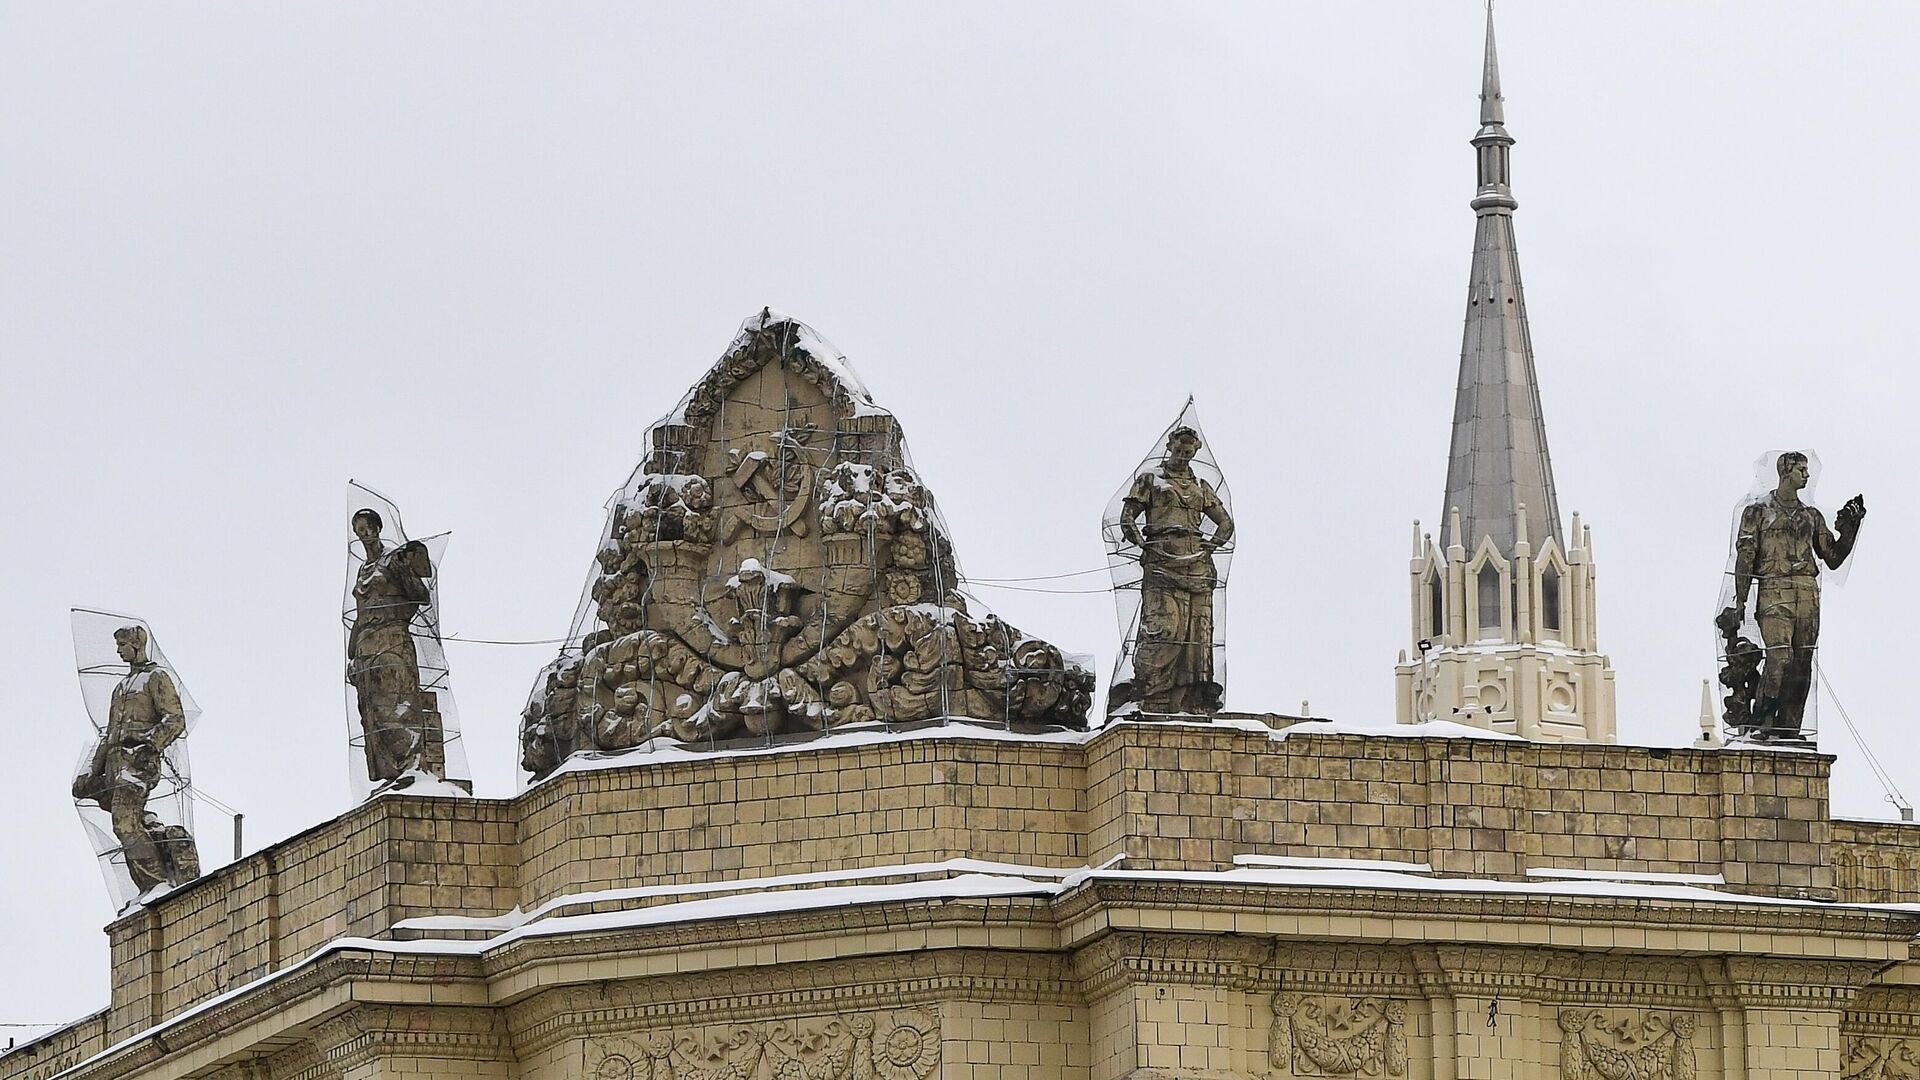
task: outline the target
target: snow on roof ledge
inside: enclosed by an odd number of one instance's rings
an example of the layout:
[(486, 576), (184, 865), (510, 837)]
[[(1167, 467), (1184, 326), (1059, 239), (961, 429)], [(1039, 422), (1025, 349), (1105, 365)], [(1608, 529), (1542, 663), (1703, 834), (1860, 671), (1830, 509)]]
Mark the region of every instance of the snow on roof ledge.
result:
[[(518, 940), (826, 908), (915, 900), (1059, 897), (1090, 882), (1144, 882), (1383, 890), (1441, 894), (1502, 894), (1515, 896), (1664, 901), (1837, 910), (1894, 916), (1920, 916), (1920, 905), (1836, 903), (1726, 892), (1690, 884), (1538, 879), (1519, 881), (1430, 876), (1372, 869), (1243, 867), (1222, 871), (1161, 871), (1117, 869), (1110, 863), (1073, 870), (951, 860), (952, 877), (890, 884), (860, 884), (811, 888), (762, 888), (742, 894), (603, 913), (560, 916), (513, 928), (483, 940), (385, 940), (344, 936), (326, 943), (302, 960), (218, 995), (98, 1053), (60, 1075), (74, 1072), (266, 985), (286, 979), (337, 952), (362, 951), (393, 955), (478, 956)], [(871, 868), (877, 875), (906, 868)], [(751, 890), (754, 880), (732, 883)]]
[(963, 740), (1081, 746), (1099, 738), (1103, 733), (1124, 727), (1225, 729), (1264, 735), (1277, 742), (1296, 736), (1333, 735), (1386, 738), (1436, 738), (1515, 742), (1527, 741), (1514, 735), (1445, 721), (1374, 726), (1316, 718), (1300, 718), (1268, 713), (1265, 720), (1252, 713), (1203, 717), (1116, 718), (1086, 731), (1021, 732), (991, 725), (997, 722), (957, 715), (909, 729), (891, 729), (878, 725), (841, 728), (817, 735), (762, 745), (737, 745), (706, 748), (659, 737), (628, 750), (609, 753), (578, 752), (544, 778), (529, 784), (530, 790), (562, 775), (652, 764), (813, 752), (923, 740)]

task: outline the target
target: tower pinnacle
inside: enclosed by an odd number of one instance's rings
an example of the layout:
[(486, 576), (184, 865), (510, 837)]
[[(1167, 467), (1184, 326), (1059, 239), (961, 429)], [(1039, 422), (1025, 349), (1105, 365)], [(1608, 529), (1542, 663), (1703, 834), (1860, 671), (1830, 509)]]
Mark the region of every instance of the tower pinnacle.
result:
[(1492, 1), (1488, 1), (1487, 10), (1480, 120), (1483, 127), (1503, 124), (1504, 120), (1495, 39)]
[(1445, 547), (1423, 537), (1409, 566), (1413, 658), (1397, 665), (1399, 720), (1405, 724), (1447, 718), (1535, 739), (1611, 742), (1615, 739), (1613, 672), (1597, 646), (1595, 569), (1588, 535), (1576, 516), (1571, 534), (1563, 531), (1548, 452), (1514, 235), (1510, 150), (1515, 141), (1506, 129), (1491, 2), (1487, 14), (1478, 128), (1470, 142), (1476, 153), (1475, 234), (1443, 507)]
[[(1517, 203), (1511, 193), (1510, 149), (1514, 141), (1505, 129), (1491, 9), (1489, 5), (1481, 97), (1480, 127), (1471, 142), (1476, 150), (1478, 188), (1471, 204), (1477, 217), (1444, 508), (1460, 507), (1464, 520), (1464, 542), (1470, 553), (1488, 536), (1502, 553), (1510, 552), (1516, 540), (1526, 540), (1537, 550), (1547, 538), (1560, 536), (1561, 525), (1538, 392), (1512, 222)], [(1530, 508), (1526, 537), (1516, 536), (1516, 510), (1522, 503)]]

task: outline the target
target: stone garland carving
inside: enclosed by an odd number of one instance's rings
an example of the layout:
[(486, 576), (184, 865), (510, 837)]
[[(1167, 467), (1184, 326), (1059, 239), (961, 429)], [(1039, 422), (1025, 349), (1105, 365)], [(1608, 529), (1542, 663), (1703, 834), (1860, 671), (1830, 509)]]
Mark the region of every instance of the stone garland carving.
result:
[(936, 1018), (918, 1011), (905, 1016), (881, 1017), (865, 1014), (819, 1020), (745, 1024), (655, 1035), (643, 1044), (621, 1039), (602, 1039), (587, 1043), (586, 1076), (593, 1080), (927, 1080), (939, 1070), (940, 1037)]
[(683, 741), (721, 740), (867, 723), (908, 723), (958, 715), (1019, 727), (1085, 727), (1094, 676), (1052, 645), (990, 616), (975, 617), (961, 597), (953, 547), (926, 485), (908, 463), (896, 421), (873, 403), (838, 353), (800, 323), (765, 311), (745, 325), (727, 354), (672, 415), (649, 429), (650, 453), (613, 501), (571, 647), (541, 673), (522, 715), (522, 766), (537, 779), (578, 751), (618, 752), (662, 736)]
[(1913, 1042), (1901, 1039), (1851, 1036), (1844, 1042), (1841, 1080), (1920, 1080), (1920, 1055)]
[(1684, 1013), (1647, 1012), (1606, 1024), (1598, 1011), (1580, 1008), (1562, 1008), (1557, 1015), (1561, 1033), (1561, 1080), (1697, 1080), (1697, 1071), (1692, 1037), (1697, 1027), (1697, 1019)]
[(1401, 1076), (1407, 1075), (1407, 1002), (1373, 997), (1351, 998), (1318, 997), (1284, 992), (1274, 995), (1271, 1004), (1274, 1017), (1269, 1033), (1268, 1059), (1271, 1065), (1294, 1077)]

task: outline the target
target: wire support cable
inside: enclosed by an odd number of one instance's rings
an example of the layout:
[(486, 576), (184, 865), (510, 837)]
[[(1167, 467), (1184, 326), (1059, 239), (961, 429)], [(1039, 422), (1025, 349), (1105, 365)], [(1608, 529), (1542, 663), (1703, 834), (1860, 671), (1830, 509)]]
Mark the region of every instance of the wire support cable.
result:
[(1894, 783), (1891, 775), (1875, 754), (1837, 696), (1823, 669), (1816, 665), (1816, 677), (1827, 694), (1878, 783), (1883, 787), (1887, 801), (1903, 812), (1903, 816), (1911, 811), (1912, 807)]

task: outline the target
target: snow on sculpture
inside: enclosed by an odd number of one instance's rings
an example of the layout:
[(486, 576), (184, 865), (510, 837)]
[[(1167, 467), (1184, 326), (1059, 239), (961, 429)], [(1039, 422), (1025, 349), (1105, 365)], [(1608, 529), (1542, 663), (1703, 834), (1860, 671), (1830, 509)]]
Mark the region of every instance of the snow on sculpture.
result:
[(464, 794), (470, 790), (440, 628), (436, 574), (450, 534), (409, 541), (402, 527), (399, 510), (391, 501), (362, 485), (350, 484), (352, 541), (343, 606), (350, 710), (358, 721), (350, 731), (351, 769), (361, 797), (401, 788), (417, 793)]
[(808, 326), (769, 309), (745, 321), (725, 354), (666, 417), (648, 429), (646, 458), (614, 496), (568, 648), (539, 674), (522, 717), (522, 767), (538, 779), (578, 752), (618, 752), (656, 738), (709, 742), (867, 723), (896, 724), (954, 717), (1020, 728), (1085, 727), (1092, 675), (1052, 646), (989, 615), (974, 616), (962, 598), (952, 544), (929, 491), (907, 458), (899, 423), (873, 400), (842, 355)]
[(160, 887), (184, 884), (200, 876), (198, 853), (192, 834), (190, 786), (185, 737), (200, 713), (144, 621), (128, 616), (74, 608), (71, 617), (77, 671), (94, 736), (80, 762), (72, 787), (76, 808), (92, 842), (118, 910)]
[(1225, 482), (1202, 437), (1192, 399), (1165, 434), (1158, 450), (1143, 460), (1110, 504), (1102, 525), (1123, 638), (1108, 698), (1108, 716), (1130, 713), (1210, 713), (1222, 709), (1223, 647), (1217, 617), (1222, 605), (1234, 531)]
[(1811, 489), (1818, 458), (1798, 450), (1765, 454), (1756, 470), (1756, 489), (1741, 504), (1715, 625), (1719, 633), (1724, 719), (1732, 735), (1764, 741), (1811, 742), (1804, 711), (1813, 680), (1820, 623), (1821, 575), (1840, 571), (1854, 547), (1866, 510), (1863, 496), (1855, 495), (1835, 515), (1832, 530), (1819, 510), (1801, 499)]

